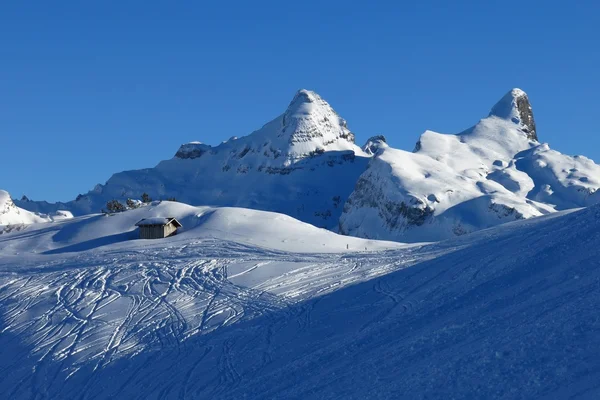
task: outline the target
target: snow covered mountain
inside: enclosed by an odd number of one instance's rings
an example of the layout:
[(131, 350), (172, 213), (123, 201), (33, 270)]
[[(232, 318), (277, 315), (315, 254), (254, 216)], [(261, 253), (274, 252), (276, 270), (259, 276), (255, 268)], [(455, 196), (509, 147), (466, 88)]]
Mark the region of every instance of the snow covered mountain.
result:
[(426, 131), (420, 138), (413, 152), (389, 148), (384, 136), (374, 136), (360, 149), (346, 123), (316, 92), (299, 90), (284, 113), (250, 135), (231, 139), (215, 147), (198, 142), (183, 144), (172, 159), (163, 161), (153, 168), (116, 173), (104, 184), (66, 204), (51, 204), (43, 202), (17, 201), (17, 205), (28, 210), (47, 213), (59, 209), (67, 209), (78, 215), (100, 212), (109, 200), (139, 199), (144, 192), (154, 199), (175, 198), (188, 204), (243, 207), (282, 213), (311, 224), (354, 236), (411, 242), (445, 239), (510, 221), (538, 216), (555, 211), (591, 205), (600, 201), (600, 166), (585, 157), (562, 155), (539, 141), (532, 108), (527, 95), (521, 89), (512, 89), (494, 106), (489, 115), (471, 128), (456, 135)]
[[(213, 147), (199, 143), (183, 144), (174, 158), (149, 169), (119, 173), (87, 194), (65, 204), (12, 200), (7, 192), (0, 192), (0, 394), (9, 399), (269, 399), (509, 398), (599, 398), (600, 355), (600, 262), (599, 166), (584, 157), (565, 156), (540, 143), (527, 95), (516, 88), (503, 97), (487, 118), (457, 136), (425, 131), (412, 153), (388, 147), (384, 136), (374, 136), (360, 149), (345, 122), (315, 93), (300, 90), (284, 114), (250, 135)], [(139, 198), (144, 191), (154, 198), (191, 199), (198, 206), (159, 200), (115, 215), (54, 216), (22, 210), (21, 204), (39, 212), (67, 207), (83, 215), (103, 207), (107, 199)], [(158, 240), (139, 240), (134, 223), (147, 217), (175, 217), (184, 225), (177, 235)], [(405, 244), (368, 238), (414, 241), (449, 240), (427, 244)], [(245, 208), (212, 206), (207, 203), (280, 210), (290, 215)], [(337, 227), (338, 218), (341, 232), (366, 238), (344, 236), (315, 226)], [(590, 205), (584, 210), (565, 210)]]
[(513, 89), (496, 104), (488, 116), (473, 127), (457, 135), (443, 134), (427, 131), (421, 137), (412, 153), (390, 148), (382, 137), (372, 142), (369, 148), (374, 155), (367, 169), (358, 180), (356, 187), (344, 206), (340, 221), (340, 232), (354, 236), (411, 242), (438, 240), (460, 235), (509, 221), (543, 215), (554, 211), (591, 205), (600, 202), (600, 167), (591, 160), (581, 156), (570, 157), (550, 149), (548, 145), (539, 143), (532, 111), (527, 95), (521, 89)]
[[(600, 366), (600, 321), (596, 316), (600, 303), (600, 211), (599, 206), (504, 225), (440, 243), (422, 246), (379, 242), (341, 236), (274, 213), (229, 208), (193, 207), (178, 203), (163, 202), (112, 216), (86, 216), (49, 224), (32, 224), (21, 231), (0, 235), (0, 391), (6, 399), (273, 399), (501, 398), (506, 399), (571, 398), (597, 398), (600, 394), (597, 372)], [(133, 222), (150, 215), (177, 216), (185, 224), (182, 233), (163, 240), (136, 240)]]
[(67, 208), (77, 215), (99, 212), (109, 200), (116, 199), (123, 201), (129, 197), (139, 199), (144, 192), (154, 199), (175, 198), (188, 204), (244, 207), (283, 213), (320, 227), (335, 228), (344, 202), (353, 189), (358, 177), (364, 170), (368, 161), (367, 155), (354, 142), (354, 136), (347, 127), (346, 122), (315, 92), (299, 90), (284, 113), (248, 136), (231, 139), (215, 147), (196, 142), (183, 144), (172, 159), (161, 162), (154, 168), (116, 173), (104, 184), (68, 203), (55, 205), (41, 202), (18, 202), (20, 206), (31, 210), (47, 212), (56, 208)]
[(54, 221), (72, 217), (71, 213), (67, 211), (59, 211), (50, 215), (46, 214), (38, 214), (20, 208), (15, 205), (8, 192), (0, 189), (0, 233), (9, 230), (7, 226), (11, 226), (9, 229), (18, 229), (19, 225)]

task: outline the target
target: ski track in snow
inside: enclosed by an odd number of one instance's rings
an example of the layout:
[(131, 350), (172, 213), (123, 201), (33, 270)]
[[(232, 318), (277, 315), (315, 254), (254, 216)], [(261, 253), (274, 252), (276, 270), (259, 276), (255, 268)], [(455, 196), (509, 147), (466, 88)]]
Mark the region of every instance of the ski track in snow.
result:
[[(299, 309), (292, 305), (330, 292), (343, 286), (373, 278), (409, 265), (414, 258), (409, 255), (419, 248), (414, 247), (388, 258), (381, 252), (374, 263), (369, 253), (347, 256), (336, 254), (296, 254), (265, 250), (222, 240), (204, 240), (163, 248), (87, 252), (53, 261), (36, 262), (28, 261), (16, 267), (0, 261), (0, 310), (2, 321), (2, 334), (20, 338), (22, 353), (12, 355), (12, 362), (5, 364), (1, 374), (18, 366), (22, 359), (33, 358), (36, 367), (10, 391), (10, 398), (19, 398), (25, 393), (37, 393), (44, 398), (43, 393), (61, 392), (81, 368), (91, 368), (96, 373), (119, 360), (136, 357), (143, 353), (171, 352), (177, 357), (191, 350), (188, 345), (189, 340), (244, 320), (249, 320), (281, 309), (295, 319), (300, 330), (306, 329), (311, 323), (311, 309), (317, 300), (305, 302)], [(217, 357), (218, 380), (211, 395), (217, 396), (236, 387), (241, 377), (235, 366), (231, 349), (236, 344), (233, 338), (224, 340), (220, 349), (208, 347), (202, 352), (203, 356), (186, 371), (181, 372), (188, 382), (201, 358), (210, 355)], [(274, 267), (284, 263), (288, 271), (282, 274), (271, 273), (253, 287), (239, 286), (228, 279), (228, 267), (248, 263), (253, 265), (232, 276), (232, 280), (240, 279), (267, 266)], [(266, 347), (261, 357), (265, 365), (270, 362), (270, 340), (277, 328), (274, 320), (259, 339)], [(185, 381), (179, 388), (179, 398), (188, 398)], [(174, 394), (165, 389), (157, 398), (172, 398)]]
[(597, 315), (600, 292), (600, 208), (594, 208), (511, 224), (450, 241), (377, 252), (302, 254), (264, 249), (221, 239), (182, 239), (126, 248), (109, 246), (85, 252), (0, 258), (0, 394), (9, 399), (210, 399), (457, 398), (562, 398), (595, 399), (600, 392), (600, 320)]

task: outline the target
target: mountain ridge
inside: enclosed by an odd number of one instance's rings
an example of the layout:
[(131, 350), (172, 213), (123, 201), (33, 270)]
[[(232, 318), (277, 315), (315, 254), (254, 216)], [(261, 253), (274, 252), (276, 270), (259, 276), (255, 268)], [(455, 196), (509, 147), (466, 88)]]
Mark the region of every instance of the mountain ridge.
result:
[(594, 204), (600, 200), (596, 192), (600, 185), (600, 167), (587, 158), (562, 155), (539, 141), (529, 97), (523, 90), (514, 88), (505, 94), (477, 124), (459, 134), (444, 134), (428, 131), (422, 133), (412, 153), (391, 148), (383, 135), (372, 136), (362, 147), (356, 145), (355, 138), (346, 121), (317, 93), (304, 89), (298, 90), (284, 112), (247, 136), (234, 137), (216, 146), (193, 142), (181, 145), (173, 158), (159, 162), (156, 167), (116, 173), (104, 184), (70, 202), (53, 204), (28, 201), (15, 201), (19, 207), (45, 213), (61, 208), (70, 210), (77, 215), (99, 212), (110, 199), (140, 198), (143, 192), (155, 199), (175, 198), (189, 204), (243, 207), (283, 213), (313, 225), (355, 236), (405, 241), (438, 240), (460, 235), (515, 219), (528, 218), (564, 209)]
[(486, 228), (509, 221), (534, 217), (561, 210), (587, 206), (600, 201), (597, 191), (600, 186), (600, 166), (581, 156), (570, 157), (550, 149), (548, 144), (538, 142), (531, 105), (526, 93), (519, 89), (512, 89), (493, 106), (488, 116), (467, 130), (454, 135), (427, 131), (421, 135), (412, 153), (383, 146), (371, 161), (367, 170), (359, 179), (357, 188), (348, 199), (341, 217), (339, 230), (346, 234), (362, 237), (401, 241), (440, 240)]

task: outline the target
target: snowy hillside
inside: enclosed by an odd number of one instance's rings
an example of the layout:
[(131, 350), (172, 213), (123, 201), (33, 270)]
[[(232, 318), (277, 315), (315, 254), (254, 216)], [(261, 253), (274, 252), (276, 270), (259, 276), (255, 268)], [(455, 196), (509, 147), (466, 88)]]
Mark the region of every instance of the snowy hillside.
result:
[[(230, 399), (295, 398), (299, 399), (478, 398), (596, 398), (600, 393), (596, 371), (600, 366), (600, 323), (596, 317), (599, 304), (600, 206), (505, 225), (427, 247), (371, 242), (339, 236), (273, 213), (235, 209), (201, 208), (166, 202), (111, 216), (87, 216), (55, 223), (29, 225), (22, 231), (0, 235), (0, 372), (0, 391), (9, 399), (49, 398)], [(186, 229), (176, 236), (161, 240), (134, 240), (133, 222), (147, 216), (178, 216)]]
[(72, 217), (71, 213), (67, 211), (62, 211), (56, 212), (50, 215), (40, 214), (27, 211), (16, 206), (11, 198), (9, 193), (3, 190), (0, 190), (0, 233), (14, 229), (19, 229), (20, 225), (45, 222), (64, 219)]
[(563, 155), (536, 141), (537, 135), (531, 107), (526, 94), (518, 89), (513, 89), (494, 106), (489, 116), (470, 129), (457, 135), (441, 134), (428, 131), (421, 136), (413, 153), (389, 148), (384, 141), (380, 141), (367, 170), (361, 175), (353, 192), (346, 203), (340, 221), (340, 232), (354, 236), (411, 242), (427, 240), (438, 240), (460, 235), (514, 220), (538, 216), (559, 210), (586, 206), (600, 202), (597, 191), (600, 186), (600, 166), (585, 157)]
[(244, 207), (283, 213), (320, 227), (336, 228), (342, 205), (352, 190), (358, 177), (364, 170), (368, 161), (367, 155), (354, 142), (354, 136), (349, 130), (345, 121), (316, 93), (300, 89), (284, 113), (258, 130), (245, 137), (231, 139), (215, 147), (196, 142), (183, 145), (172, 159), (161, 162), (154, 168), (116, 173), (103, 185), (97, 185), (95, 189), (72, 202), (56, 205), (40, 202), (19, 202), (20, 206), (37, 211), (47, 211), (57, 207), (66, 207), (78, 215), (99, 212), (110, 199), (125, 201), (128, 197), (139, 199), (144, 192), (154, 199), (175, 198), (188, 204)]
[(135, 224), (142, 219), (153, 217), (174, 217), (184, 226), (175, 237), (162, 240), (160, 244), (210, 238), (236, 242), (272, 250), (300, 253), (321, 253), (375, 250), (398, 248), (401, 244), (394, 242), (385, 242), (342, 236), (297, 220), (282, 214), (239, 208), (195, 207), (178, 202), (158, 201), (136, 209), (110, 215), (98, 214), (83, 216), (51, 224), (35, 224), (22, 228), (24, 233), (3, 236), (0, 240), (0, 255), (45, 254), (56, 254), (80, 252), (110, 245), (114, 248), (134, 248), (152, 242), (137, 240), (138, 234)]

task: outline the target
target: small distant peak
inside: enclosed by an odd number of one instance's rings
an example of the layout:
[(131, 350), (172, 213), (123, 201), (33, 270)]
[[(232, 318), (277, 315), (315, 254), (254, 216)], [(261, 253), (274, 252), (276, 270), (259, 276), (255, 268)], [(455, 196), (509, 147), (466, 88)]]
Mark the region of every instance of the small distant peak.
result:
[(368, 139), (364, 146), (361, 148), (364, 152), (370, 155), (374, 155), (383, 147), (387, 147), (387, 142), (385, 136), (381, 135), (377, 135)]
[(489, 115), (498, 117), (503, 119), (510, 120), (516, 124), (520, 125), (521, 129), (527, 136), (531, 140), (538, 140), (532, 108), (527, 94), (522, 90), (518, 88), (514, 88), (502, 97), (493, 107)]

